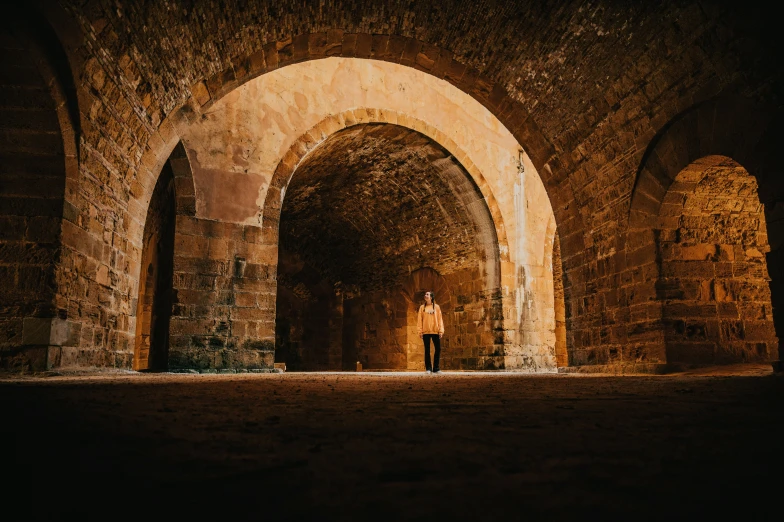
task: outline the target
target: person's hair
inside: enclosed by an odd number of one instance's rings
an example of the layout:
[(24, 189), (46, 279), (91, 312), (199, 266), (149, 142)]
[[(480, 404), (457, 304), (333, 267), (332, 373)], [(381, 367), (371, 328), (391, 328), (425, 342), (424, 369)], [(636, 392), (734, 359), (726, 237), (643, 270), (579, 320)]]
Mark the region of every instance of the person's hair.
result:
[[(433, 306), (433, 309), (435, 309), (435, 304), (436, 304), (434, 291), (428, 290), (424, 293), (427, 294), (429, 293), (431, 297), (431, 302)], [(424, 305), (426, 309), (427, 304), (426, 299)]]

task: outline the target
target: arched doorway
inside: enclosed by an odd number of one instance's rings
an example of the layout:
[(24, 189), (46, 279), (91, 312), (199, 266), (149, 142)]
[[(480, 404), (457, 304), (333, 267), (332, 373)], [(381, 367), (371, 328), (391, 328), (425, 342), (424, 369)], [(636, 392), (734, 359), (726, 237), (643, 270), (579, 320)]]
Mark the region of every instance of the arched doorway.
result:
[[(630, 275), (624, 295), (630, 319), (625, 336), (638, 354), (645, 348), (647, 358), (657, 363), (704, 364), (716, 356), (715, 362), (768, 359), (776, 363), (776, 327), (780, 338), (781, 262), (780, 177), (780, 119), (777, 110), (756, 105), (752, 100), (736, 96), (720, 96), (691, 107), (672, 120), (649, 146), (640, 165), (632, 198), (626, 239), (626, 265)], [(691, 276), (684, 273), (678, 266), (696, 270)], [(713, 132), (705, 132), (706, 121), (713, 122)], [(694, 206), (703, 201), (703, 210), (683, 206)], [(726, 293), (724, 282), (729, 282), (730, 292)], [(768, 290), (759, 285), (764, 278)], [(704, 195), (695, 198), (695, 189)], [(747, 337), (745, 322), (750, 326)], [(721, 190), (710, 187), (717, 183)]]
[(661, 297), (668, 364), (704, 364), (759, 361), (767, 361), (776, 356), (777, 344), (774, 327), (769, 278), (765, 255), (769, 249), (764, 211), (758, 195), (757, 182), (744, 168), (731, 159), (723, 156), (708, 156), (692, 163), (679, 173), (665, 195), (660, 211), (659, 253), (661, 257), (661, 269), (656, 292)]
[(410, 338), (412, 304), (419, 301), (427, 283), (433, 286), (446, 317), (445, 369), (504, 368), (503, 318), (500, 294), (500, 257), (493, 219), (480, 191), (460, 163), (443, 147), (417, 131), (392, 124), (361, 124), (334, 133), (300, 162), (286, 188), (280, 218), (276, 338), (281, 351), (276, 357), (293, 369), (353, 369), (357, 362), (370, 369), (405, 369), (415, 366), (410, 355), (417, 343)]
[[(448, 150), (468, 174), (480, 202), (465, 205), (469, 215), (485, 206), (492, 219), (491, 230), (476, 234), (484, 249), (497, 247), (500, 263), (484, 266), (488, 279), (499, 279), (498, 291), (487, 298), (496, 303), (491, 314), (500, 327), (491, 342), (502, 339), (503, 347), (490, 352), (495, 359), (488, 367), (537, 371), (555, 369), (554, 348), (548, 341), (553, 332), (552, 302), (539, 293), (553, 278), (542, 252), (553, 213), (541, 179), (515, 137), (484, 107), (460, 91), (423, 73), (400, 65), (356, 59), (326, 59), (290, 66), (259, 77), (222, 97), (183, 133), (183, 142), (192, 161), (197, 210), (187, 247), (210, 259), (192, 265), (196, 272), (182, 279), (189, 284), (177, 293), (184, 299), (179, 308), (207, 311), (206, 315), (176, 317), (178, 367), (265, 369), (277, 336), (285, 344), (298, 343), (301, 335), (294, 331), (284, 339), (275, 330), (279, 262), (288, 256), (278, 252), (281, 206), (290, 196), (289, 180), (302, 163), (308, 162), (332, 136), (346, 129), (373, 123), (395, 125), (416, 131)], [(333, 294), (354, 289), (338, 278), (324, 286), (314, 280), (296, 289), (303, 295)], [(333, 313), (320, 313), (322, 330), (345, 312), (336, 301)], [(235, 259), (245, 259), (247, 270), (242, 281), (230, 276)], [(317, 358), (320, 368), (343, 360), (334, 353)], [(329, 335), (319, 335), (320, 343), (340, 344), (335, 326)], [(457, 186), (454, 194), (469, 194)], [(292, 267), (300, 262), (290, 258)]]
[(169, 330), (172, 308), (172, 293), (174, 253), (174, 238), (176, 214), (174, 177), (171, 165), (168, 161), (164, 166), (156, 184), (148, 209), (144, 230), (138, 298), (136, 309), (136, 330), (133, 369), (138, 370), (162, 371), (168, 369)]

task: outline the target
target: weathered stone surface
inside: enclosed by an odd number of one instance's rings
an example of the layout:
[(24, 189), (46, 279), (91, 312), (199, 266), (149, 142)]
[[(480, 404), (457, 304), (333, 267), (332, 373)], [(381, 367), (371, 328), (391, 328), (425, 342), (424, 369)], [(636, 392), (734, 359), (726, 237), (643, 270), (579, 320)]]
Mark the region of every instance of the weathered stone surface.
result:
[[(538, 275), (529, 269), (528, 298), (535, 302), (518, 331), (504, 324), (504, 310), (515, 310), (514, 295), (502, 295), (500, 259), (492, 216), (470, 175), (444, 149), (420, 133), (395, 125), (355, 125), (331, 136), (299, 164), (286, 191), (280, 223), (281, 259), (278, 275), (280, 293), (277, 316), (282, 361), (297, 369), (351, 369), (358, 360), (366, 368), (424, 368), (421, 341), (416, 333), (416, 311), (428, 286), (400, 290), (415, 279), (420, 285), (431, 284), (444, 314), (446, 329), (441, 352), (445, 369), (480, 369), (489, 364), (500, 369), (554, 369), (553, 345), (543, 342), (543, 322), (531, 316), (538, 309), (552, 311), (552, 290), (547, 294), (545, 285), (534, 287), (535, 282), (546, 279), (543, 269)], [(423, 268), (437, 275), (430, 282), (421, 281), (417, 274)], [(494, 363), (481, 363), (483, 357), (493, 357)]]
[[(506, 294), (505, 326), (513, 343), (534, 343), (541, 352), (552, 346), (551, 272), (542, 270), (549, 262), (541, 244), (552, 246), (545, 235), (554, 222), (541, 181), (527, 156), (523, 152), (524, 175), (519, 174), (516, 164), (521, 146), (486, 109), (457, 89), (410, 69), (390, 64), (335, 60), (298, 65), (265, 75), (222, 99), (208, 110), (201, 126), (191, 128), (186, 140), (209, 173), (220, 171), (242, 185), (243, 194), (259, 193), (259, 198), (250, 205), (220, 191), (234, 192), (220, 178), (196, 174), (196, 192), (210, 195), (199, 202), (202, 214), (215, 219), (236, 219), (241, 214), (247, 224), (262, 221), (265, 242), (276, 242), (280, 206), (286, 195), (287, 182), (301, 160), (335, 132), (365, 123), (393, 123), (424, 134), (450, 152), (466, 169), (484, 197), (491, 214), (502, 260), (511, 260), (500, 265), (502, 289)], [(516, 295), (528, 293), (532, 308), (524, 318)], [(460, 253), (458, 244), (440, 252), (454, 256)], [(492, 232), (480, 235), (484, 241), (492, 241)], [(253, 146), (260, 139), (270, 147)], [(260, 189), (254, 180), (267, 179)], [(541, 364), (552, 366), (545, 356)], [(259, 106), (266, 107), (262, 114), (255, 108)], [(395, 77), (395, 83), (380, 79)], [(355, 108), (358, 100), (367, 106)]]
[[(783, 201), (777, 121), (780, 113), (780, 56), (769, 38), (775, 23), (740, 6), (669, 2), (623, 6), (608, 2), (549, 5), (462, 3), (456, 0), (433, 10), (430, 5), (368, 2), (356, 7), (336, 0), (315, 11), (290, 3), (244, 5), (203, 3), (195, 10), (180, 6), (62, 2), (20, 6), (7, 19), (12, 34), (4, 37), (0, 150), (11, 173), (0, 206), (4, 226), (2, 253), (4, 349), (17, 351), (22, 317), (57, 317), (81, 323), (79, 354), (94, 349), (96, 362), (125, 361), (135, 330), (132, 310), (136, 305), (146, 212), (158, 174), (178, 139), (250, 81), (327, 56), (360, 57), (409, 68), (460, 92), (482, 105), (524, 149), (526, 171), (540, 175), (558, 226), (564, 274), (565, 319), (570, 362), (639, 356), (640, 361), (663, 362), (664, 340), (646, 326), (660, 319), (661, 304), (648, 301), (640, 283), (655, 284), (659, 264), (653, 242), (630, 247), (625, 232), (661, 228), (671, 243), (678, 229), (670, 227), (678, 197), (659, 200), (686, 164), (717, 152), (740, 162), (758, 181), (772, 248), (718, 249), (717, 277), (723, 278), (741, 258), (767, 259), (773, 317), (780, 329), (783, 309), (780, 201)], [(540, 268), (547, 263), (519, 261), (520, 215), (499, 210), (514, 266), (502, 263), (502, 286), (515, 289), (515, 323), (525, 325), (521, 267)], [(237, 195), (226, 207), (248, 226), (266, 200), (240, 188), (242, 154), (233, 171), (220, 170), (225, 187), (235, 187)], [(499, 208), (515, 209), (514, 179), (497, 185), (477, 183), (484, 194), (493, 193)], [(208, 194), (178, 183), (187, 215), (197, 215)], [(457, 158), (470, 173), (489, 171), (471, 153)], [(369, 121), (372, 104), (361, 103), (339, 110), (358, 109), (352, 124)], [(642, 334), (626, 337), (629, 347), (614, 343), (624, 336), (610, 334), (618, 323)], [(261, 193), (275, 173), (248, 172)], [(729, 218), (720, 224), (735, 230), (754, 228), (754, 222)], [(738, 245), (736, 237), (720, 243), (708, 236), (694, 239), (695, 244)], [(273, 240), (274, 218), (257, 232), (262, 239)], [(200, 247), (218, 257), (225, 246), (217, 241)], [(430, 136), (443, 145), (462, 130), (450, 121), (454, 135)], [(35, 163), (47, 172), (28, 184)], [(521, 338), (533, 334), (530, 325), (515, 328)], [(389, 76), (383, 89), (394, 91), (397, 83)], [(49, 28), (46, 39), (28, 27)], [(55, 171), (39, 160), (52, 155)], [(711, 211), (746, 212), (737, 207)], [(534, 225), (541, 232), (550, 226), (545, 222)], [(690, 231), (704, 226), (688, 221)], [(272, 253), (255, 252), (259, 260)]]
[(664, 199), (678, 202), (669, 212), (679, 220), (671, 225), (674, 231), (661, 241), (662, 272), (657, 285), (658, 292), (664, 303), (663, 312), (668, 364), (703, 364), (776, 359), (777, 343), (771, 314), (763, 311), (770, 306), (769, 279), (764, 261), (759, 252), (769, 250), (764, 218), (758, 196), (756, 180), (743, 168), (732, 160), (716, 158), (694, 164), (680, 173)]
[(257, 227), (201, 219), (179, 214), (177, 220), (174, 247), (173, 297), (168, 364), (169, 369), (271, 369), (274, 361), (275, 281), (278, 249), (260, 246)]

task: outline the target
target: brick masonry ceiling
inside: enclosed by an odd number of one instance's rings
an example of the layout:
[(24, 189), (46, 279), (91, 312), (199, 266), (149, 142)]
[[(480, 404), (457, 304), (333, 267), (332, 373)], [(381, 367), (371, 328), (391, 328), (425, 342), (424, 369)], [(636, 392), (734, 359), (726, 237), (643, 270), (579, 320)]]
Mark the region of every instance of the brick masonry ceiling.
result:
[[(773, 311), (760, 320), (775, 322), (781, 339), (784, 304), (784, 186), (779, 148), (782, 138), (782, 64), (774, 18), (759, 10), (722, 1), (617, 2), (610, 0), (558, 2), (321, 2), (122, 2), (41, 0), (11, 8), (2, 23), (2, 181), (0, 259), (3, 292), (0, 342), (9, 365), (93, 364), (126, 367), (135, 334), (144, 231), (153, 190), (164, 163), (170, 161), (175, 180), (178, 238), (175, 242), (175, 273), (189, 274), (188, 285), (178, 296), (194, 300), (180, 309), (196, 327), (207, 295), (226, 316), (198, 326), (210, 329), (210, 343), (233, 336), (229, 310), (235, 304), (238, 268), (244, 262), (253, 281), (275, 280), (276, 228), (254, 226), (255, 211), (220, 224), (203, 222), (187, 154), (170, 155), (176, 144), (228, 95), (255, 78), (293, 64), (333, 56), (393, 62), (447, 82), (483, 105), (521, 144), (545, 187), (554, 216), (546, 244), (558, 243), (556, 263), (563, 282), (564, 340), (571, 365), (616, 365), (648, 369), (668, 362), (662, 318), (662, 232), (680, 172), (709, 155), (733, 159), (755, 179), (769, 243), (756, 249), (765, 256)], [(776, 342), (768, 325), (764, 340), (745, 338), (746, 318), (739, 314), (731, 331), (746, 353), (777, 360)], [(518, 285), (532, 274), (501, 264), (502, 285)], [(527, 291), (517, 293), (515, 325), (536, 320), (524, 315)], [(262, 325), (269, 318), (242, 325), (245, 338), (259, 338)], [(257, 281), (252, 307), (275, 292)], [(729, 251), (739, 245), (715, 244), (714, 251)], [(525, 345), (526, 330), (519, 329), (515, 343)], [(743, 231), (704, 237), (743, 237)], [(176, 260), (178, 244), (189, 255)], [(493, 191), (514, 194), (512, 185)], [(251, 191), (244, 203), (257, 204)], [(714, 222), (740, 223), (728, 217)]]

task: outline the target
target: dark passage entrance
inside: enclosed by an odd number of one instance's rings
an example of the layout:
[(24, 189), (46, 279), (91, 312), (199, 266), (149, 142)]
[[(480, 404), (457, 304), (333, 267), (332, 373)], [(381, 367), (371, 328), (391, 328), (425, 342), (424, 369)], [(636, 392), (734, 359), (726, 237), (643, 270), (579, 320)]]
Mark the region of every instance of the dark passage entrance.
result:
[(450, 153), (429, 138), (413, 130), (390, 124), (356, 125), (333, 135), (305, 158), (297, 168), (286, 191), (281, 213), (276, 322), (276, 361), (285, 362), (289, 370), (353, 370), (358, 362), (369, 369), (417, 369), (424, 367), (415, 316), (425, 290), (433, 290), (444, 314), (445, 332), (442, 356), (444, 369), (498, 367), (495, 330), (501, 331), (500, 303), (493, 302), (500, 284), (498, 244), (492, 218), (482, 195), (468, 173)]
[(168, 363), (169, 326), (172, 308), (172, 288), (175, 221), (176, 217), (174, 179), (170, 165), (168, 161), (163, 168), (154, 189), (148, 210), (143, 237), (143, 248), (136, 319), (137, 327), (134, 355), (134, 370), (166, 371)]

